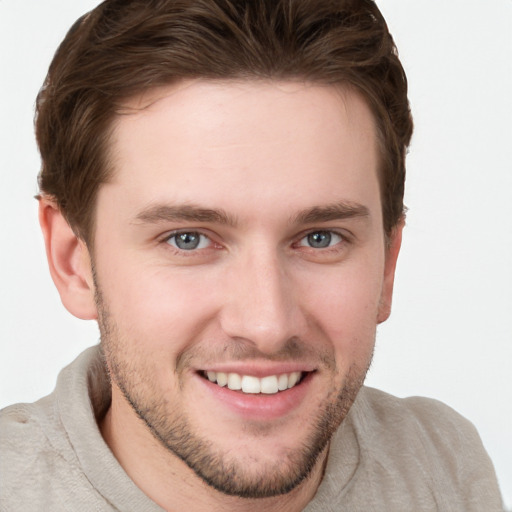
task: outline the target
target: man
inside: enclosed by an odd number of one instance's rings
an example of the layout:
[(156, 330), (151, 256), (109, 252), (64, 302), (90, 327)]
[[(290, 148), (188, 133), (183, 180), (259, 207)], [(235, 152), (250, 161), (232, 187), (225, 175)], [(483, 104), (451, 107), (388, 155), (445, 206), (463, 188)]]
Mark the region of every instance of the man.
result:
[(102, 344), (87, 351), (61, 373), (55, 393), (32, 405), (11, 406), (2, 412), (2, 452), (9, 468), (2, 489), (2, 510), (501, 510), (494, 470), (473, 427), (446, 406), (421, 398), (401, 400), (362, 386), (373, 353), (376, 325), (389, 317), (394, 276), (404, 221), (403, 195), (406, 150), (412, 131), (405, 76), (383, 18), (372, 1), (246, 1), (108, 0), (75, 23), (56, 54), (38, 101), (36, 132), (43, 162), (40, 180), (40, 216), (51, 274), (66, 308), (78, 318), (98, 319)]

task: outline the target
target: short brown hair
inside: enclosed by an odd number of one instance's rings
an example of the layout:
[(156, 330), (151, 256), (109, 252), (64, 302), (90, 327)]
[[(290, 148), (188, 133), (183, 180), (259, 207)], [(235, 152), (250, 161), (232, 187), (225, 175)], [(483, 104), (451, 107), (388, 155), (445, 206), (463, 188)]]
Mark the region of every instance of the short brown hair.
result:
[(380, 177), (385, 232), (389, 234), (402, 217), (405, 174), (405, 155), (412, 133), (412, 122), (407, 96), (407, 81), (385, 21), (373, 0), (107, 0), (74, 24), (57, 51), (37, 100), (36, 133), (42, 159), (39, 183), (41, 194), (54, 200), (75, 232), (88, 243), (92, 242), (95, 202), (99, 186), (109, 180), (108, 145), (111, 125), (123, 102), (128, 98), (149, 88), (171, 84), (186, 78), (296, 80), (335, 85), (349, 85), (361, 92), (375, 115), (381, 147)]

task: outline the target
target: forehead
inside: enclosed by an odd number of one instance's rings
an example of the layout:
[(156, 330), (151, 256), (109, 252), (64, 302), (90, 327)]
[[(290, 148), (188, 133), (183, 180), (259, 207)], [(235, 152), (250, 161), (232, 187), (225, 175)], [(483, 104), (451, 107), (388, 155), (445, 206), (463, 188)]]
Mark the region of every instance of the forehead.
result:
[(340, 200), (376, 202), (378, 156), (375, 123), (370, 110), (361, 96), (351, 89), (292, 82), (225, 82), (196, 80), (157, 89), (131, 99), (117, 118), (113, 130), (112, 157), (115, 171), (112, 181), (101, 189), (117, 187), (132, 204), (147, 202), (193, 202), (218, 207), (211, 202), (224, 200), (229, 192), (233, 207), (240, 206), (240, 213), (247, 209), (277, 202), (290, 210), (306, 207), (309, 195), (312, 203), (333, 203)]

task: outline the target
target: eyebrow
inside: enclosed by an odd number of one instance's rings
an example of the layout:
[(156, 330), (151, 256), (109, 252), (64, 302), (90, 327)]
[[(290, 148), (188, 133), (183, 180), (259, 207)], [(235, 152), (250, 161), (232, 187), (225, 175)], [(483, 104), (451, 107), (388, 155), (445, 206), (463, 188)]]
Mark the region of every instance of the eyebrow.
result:
[(144, 223), (173, 222), (177, 221), (200, 222), (223, 224), (233, 227), (237, 224), (236, 219), (221, 209), (215, 209), (203, 208), (192, 204), (182, 205), (165, 205), (157, 204), (145, 208), (136, 215), (135, 220)]
[(326, 222), (334, 220), (339, 220), (362, 217), (368, 218), (371, 215), (369, 209), (365, 206), (360, 204), (347, 202), (341, 202), (323, 206), (316, 206), (304, 210), (300, 212), (293, 217), (292, 222), (296, 224), (310, 224)]
[[(234, 227), (238, 224), (237, 219), (233, 216), (221, 209), (213, 209), (200, 207), (192, 204), (180, 205), (173, 205), (157, 204), (145, 208), (136, 215), (135, 220), (145, 224), (153, 224), (161, 222), (174, 222), (179, 221), (222, 224)], [(367, 207), (356, 203), (340, 202), (322, 206), (314, 206), (303, 210), (299, 212), (291, 218), (291, 224), (310, 224), (361, 217), (369, 217), (370, 213)]]

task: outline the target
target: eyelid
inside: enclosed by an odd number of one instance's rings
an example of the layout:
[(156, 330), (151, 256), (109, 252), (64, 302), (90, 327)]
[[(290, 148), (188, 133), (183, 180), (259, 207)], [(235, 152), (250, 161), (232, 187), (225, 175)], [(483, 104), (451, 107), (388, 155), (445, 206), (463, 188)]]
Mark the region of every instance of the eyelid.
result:
[[(169, 248), (182, 253), (189, 253), (189, 254), (210, 249), (212, 245), (216, 244), (219, 245), (214, 239), (213, 235), (200, 228), (193, 228), (181, 228), (166, 232), (166, 233), (158, 237), (158, 243), (165, 245)], [(209, 242), (208, 247), (197, 249), (185, 250), (187, 249), (182, 249), (170, 243), (170, 240), (174, 237), (178, 236), (186, 233), (194, 233), (201, 237), (206, 238)]]
[(318, 228), (308, 229), (299, 234), (295, 239), (296, 240), (295, 244), (296, 244), (312, 234), (319, 233), (329, 233), (338, 236), (342, 239), (339, 243), (348, 243), (352, 241), (352, 237), (350, 233), (346, 232), (346, 230), (342, 230), (334, 228), (325, 227), (323, 228)]
[[(319, 230), (310, 232), (304, 236), (299, 240), (299, 245), (302, 247), (306, 247), (317, 250), (322, 250), (331, 249), (335, 247), (341, 243), (345, 241), (345, 237), (339, 233), (335, 231), (331, 230)], [(321, 233), (325, 233), (331, 235), (331, 240), (329, 240), (329, 245), (326, 247), (314, 247), (310, 246), (307, 242), (302, 244), (302, 242), (307, 240), (310, 235), (318, 234)], [(331, 244), (333, 237), (335, 243)], [(336, 240), (336, 236), (338, 239), (340, 240)]]
[(201, 228), (190, 227), (192, 228), (178, 228), (173, 230), (167, 231), (158, 237), (161, 241), (165, 241), (175, 236), (186, 233), (196, 233), (204, 236), (210, 239), (213, 237), (203, 229)]
[[(183, 253), (195, 253), (207, 250), (216, 245), (219, 249), (223, 245), (215, 240), (216, 236), (207, 230), (200, 228), (190, 227), (192, 228), (179, 228), (165, 233), (158, 238), (158, 242), (166, 245), (170, 248)], [(329, 233), (337, 236), (342, 239), (331, 246), (323, 248), (324, 252), (340, 245), (344, 245), (352, 243), (353, 239), (353, 235), (345, 230), (336, 229), (336, 228), (323, 227), (321, 228), (311, 228), (303, 231), (294, 237), (292, 241), (292, 246), (297, 246), (316, 251), (320, 251), (322, 249), (300, 244), (300, 242), (310, 235), (316, 233)], [(196, 233), (200, 236), (206, 238), (209, 242), (208, 246), (200, 249), (190, 249), (192, 250), (181, 249), (169, 243), (169, 239), (184, 233)]]
[[(166, 242), (168, 244), (178, 251), (191, 252), (207, 249), (212, 243), (212, 240), (206, 235), (198, 231), (180, 231), (182, 232), (177, 232), (167, 237)], [(180, 248), (176, 240), (179, 236), (184, 234), (195, 235), (199, 238), (198, 242), (198, 246), (188, 249)], [(206, 238), (207, 246), (202, 246)], [(174, 238), (175, 242), (171, 243)]]

